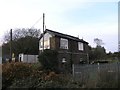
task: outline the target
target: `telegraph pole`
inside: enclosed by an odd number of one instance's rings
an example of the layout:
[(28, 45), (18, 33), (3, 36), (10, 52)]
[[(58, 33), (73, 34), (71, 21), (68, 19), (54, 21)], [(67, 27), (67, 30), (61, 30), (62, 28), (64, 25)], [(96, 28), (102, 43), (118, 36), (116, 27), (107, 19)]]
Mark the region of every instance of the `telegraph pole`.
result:
[(44, 50), (44, 30), (45, 18), (45, 14), (43, 12), (43, 52)]
[(13, 61), (12, 60), (12, 28), (10, 31), (10, 58), (9, 62)]

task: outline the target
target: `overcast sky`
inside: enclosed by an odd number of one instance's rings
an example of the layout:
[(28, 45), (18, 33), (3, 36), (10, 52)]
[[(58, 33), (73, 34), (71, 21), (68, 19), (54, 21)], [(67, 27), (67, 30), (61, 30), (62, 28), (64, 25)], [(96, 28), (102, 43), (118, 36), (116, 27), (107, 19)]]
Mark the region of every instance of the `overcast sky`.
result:
[[(81, 38), (82, 38), (86, 41), (93, 47), (95, 47), (94, 38), (97, 38), (102, 39), (105, 44), (103, 45), (106, 49), (108, 51), (106, 52), (111, 51), (113, 52), (118, 51), (118, 1), (120, 0), (0, 0), (0, 40), (2, 40), (4, 33), (8, 31), (12, 28), (14, 30), (17, 28), (31, 28), (34, 23), (40, 18), (41, 18), (44, 11), (45, 15), (45, 20), (46, 28), (49, 29), (63, 33), (75, 36)], [(34, 28), (42, 29), (42, 18), (41, 21), (34, 26)]]

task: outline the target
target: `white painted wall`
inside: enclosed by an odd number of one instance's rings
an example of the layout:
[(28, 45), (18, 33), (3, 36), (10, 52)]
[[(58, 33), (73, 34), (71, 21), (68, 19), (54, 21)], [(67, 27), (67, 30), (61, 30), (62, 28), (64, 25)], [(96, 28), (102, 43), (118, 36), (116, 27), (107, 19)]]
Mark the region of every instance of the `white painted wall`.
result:
[(38, 62), (38, 55), (29, 55), (23, 54), (19, 54), (19, 62), (21, 57), (21, 62), (31, 63), (35, 63)]

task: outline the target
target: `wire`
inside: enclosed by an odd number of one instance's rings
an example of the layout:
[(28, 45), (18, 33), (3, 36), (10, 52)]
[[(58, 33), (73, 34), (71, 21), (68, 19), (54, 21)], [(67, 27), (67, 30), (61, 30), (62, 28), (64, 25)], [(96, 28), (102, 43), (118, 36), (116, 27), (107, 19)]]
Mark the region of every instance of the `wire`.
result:
[(42, 18), (42, 15), (32, 26), (30, 29), (34, 27)]

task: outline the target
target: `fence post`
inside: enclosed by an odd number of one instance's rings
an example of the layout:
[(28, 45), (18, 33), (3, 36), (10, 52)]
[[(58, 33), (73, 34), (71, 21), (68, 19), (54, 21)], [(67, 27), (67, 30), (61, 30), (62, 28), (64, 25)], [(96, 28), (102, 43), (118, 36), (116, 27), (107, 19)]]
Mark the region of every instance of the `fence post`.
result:
[(101, 64), (97, 63), (98, 71), (99, 73), (100, 70), (99, 64), (100, 65)]
[(28, 62), (28, 54), (27, 56), (27, 64)]
[(120, 80), (119, 75), (119, 65), (120, 63), (118, 62), (117, 61), (118, 73), (118, 77), (117, 75), (118, 79), (118, 88), (120, 88), (119, 84)]
[(72, 68), (73, 76), (74, 78), (74, 64), (72, 64)]

